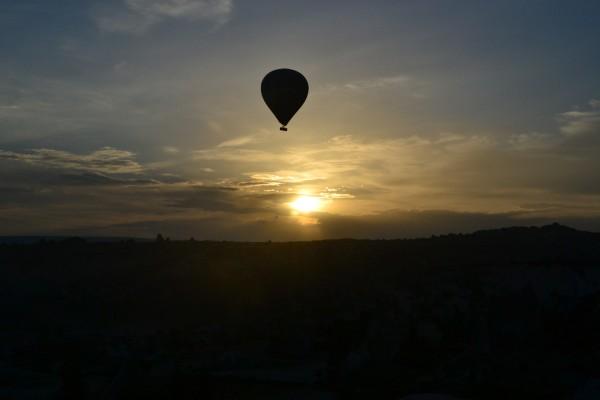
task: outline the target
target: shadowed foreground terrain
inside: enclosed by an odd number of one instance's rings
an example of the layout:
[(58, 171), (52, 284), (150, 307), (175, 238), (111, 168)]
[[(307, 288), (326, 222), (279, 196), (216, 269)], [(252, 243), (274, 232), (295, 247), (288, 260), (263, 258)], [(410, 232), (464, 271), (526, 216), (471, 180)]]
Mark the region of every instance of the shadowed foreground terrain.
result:
[(398, 399), (420, 393), (436, 393), (463, 399), (600, 399), (600, 234), (580, 232), (556, 224), (539, 228), (514, 228), (412, 240), (347, 240), (283, 243), (177, 242), (168, 241), (95, 243), (77, 239), (0, 245), (0, 398), (71, 399)]

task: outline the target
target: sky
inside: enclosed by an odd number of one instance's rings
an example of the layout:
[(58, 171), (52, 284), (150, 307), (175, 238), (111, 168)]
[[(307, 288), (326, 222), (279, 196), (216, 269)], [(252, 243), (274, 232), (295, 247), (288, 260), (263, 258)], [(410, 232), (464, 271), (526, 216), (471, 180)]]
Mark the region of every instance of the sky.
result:
[[(255, 0), (4, 0), (0, 5), (0, 235), (70, 235), (154, 237), (159, 232), (168, 237), (225, 240), (305, 240), (331, 238), (404, 238), (518, 225), (538, 225), (557, 221), (581, 229), (600, 230), (600, 2), (536, 0), (495, 2), (440, 0), (313, 1)], [(260, 96), (260, 81), (270, 70), (289, 67), (304, 74), (310, 85), (309, 97), (284, 134)]]

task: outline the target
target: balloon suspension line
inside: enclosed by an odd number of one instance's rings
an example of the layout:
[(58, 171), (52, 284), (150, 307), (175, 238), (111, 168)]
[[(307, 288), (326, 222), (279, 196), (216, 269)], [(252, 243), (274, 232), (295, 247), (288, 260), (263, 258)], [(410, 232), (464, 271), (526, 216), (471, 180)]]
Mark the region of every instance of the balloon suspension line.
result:
[(280, 131), (287, 132), (288, 130), (285, 126), (281, 126), (283, 127), (280, 127)]

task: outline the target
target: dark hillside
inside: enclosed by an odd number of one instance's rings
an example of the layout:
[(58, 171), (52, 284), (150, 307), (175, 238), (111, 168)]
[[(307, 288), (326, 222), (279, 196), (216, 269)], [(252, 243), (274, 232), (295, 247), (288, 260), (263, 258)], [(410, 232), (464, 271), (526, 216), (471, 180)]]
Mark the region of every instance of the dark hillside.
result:
[(397, 398), (416, 392), (442, 392), (473, 399), (538, 398), (571, 398), (596, 378), (600, 352), (595, 335), (600, 329), (600, 235), (554, 225), (537, 228), (514, 228), (412, 240), (367, 241), (360, 240), (278, 243), (245, 243), (178, 241), (101, 243), (75, 239), (29, 244), (0, 245), (0, 313), (2, 317), (1, 366), (15, 378), (0, 382), (0, 392), (26, 397), (33, 374), (40, 393), (66, 398), (72, 389), (81, 398), (134, 398), (197, 398), (199, 392), (208, 398)]

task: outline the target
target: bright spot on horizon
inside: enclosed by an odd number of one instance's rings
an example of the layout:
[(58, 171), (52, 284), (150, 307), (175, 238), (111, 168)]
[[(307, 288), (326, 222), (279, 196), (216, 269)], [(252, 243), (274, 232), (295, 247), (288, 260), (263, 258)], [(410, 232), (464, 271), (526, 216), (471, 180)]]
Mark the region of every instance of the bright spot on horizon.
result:
[(321, 200), (319, 198), (311, 196), (302, 196), (297, 198), (297, 199), (290, 203), (291, 208), (298, 212), (303, 213), (308, 213), (313, 212), (319, 210), (322, 204)]

